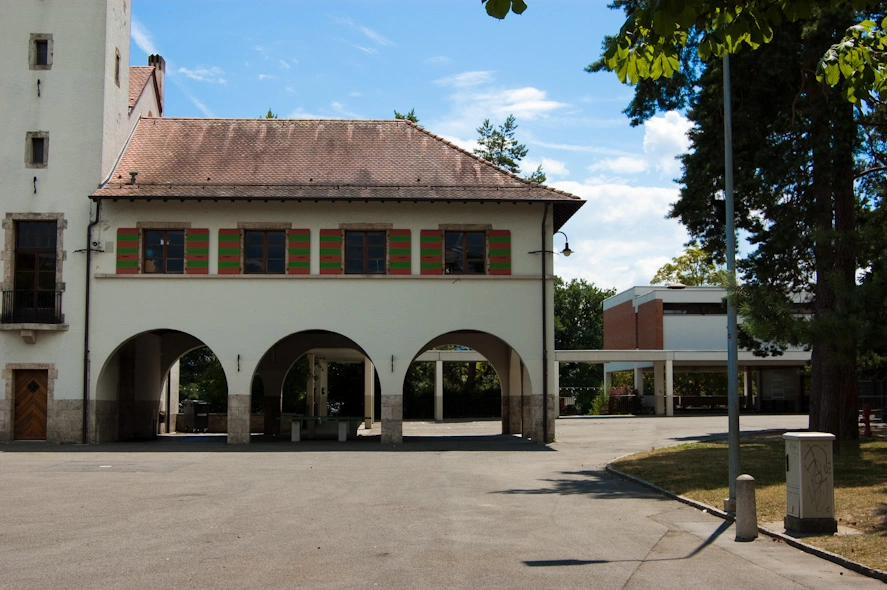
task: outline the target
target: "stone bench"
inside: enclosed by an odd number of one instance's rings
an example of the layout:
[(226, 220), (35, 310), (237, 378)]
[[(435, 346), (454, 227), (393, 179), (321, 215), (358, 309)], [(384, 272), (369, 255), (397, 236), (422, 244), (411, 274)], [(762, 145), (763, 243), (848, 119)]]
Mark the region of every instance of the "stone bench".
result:
[(298, 442), (303, 438), (308, 439), (336, 436), (339, 442), (356, 437), (358, 426), (365, 421), (366, 417), (330, 416), (293, 416), (291, 427), (291, 441)]

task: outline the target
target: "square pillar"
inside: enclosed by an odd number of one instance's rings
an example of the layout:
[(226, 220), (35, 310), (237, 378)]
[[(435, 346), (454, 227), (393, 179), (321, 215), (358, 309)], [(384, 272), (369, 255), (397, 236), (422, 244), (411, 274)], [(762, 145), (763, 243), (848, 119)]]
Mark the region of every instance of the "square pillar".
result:
[(654, 390), (655, 414), (660, 416), (666, 414), (665, 407), (665, 363), (661, 361), (654, 362)]
[(666, 415), (670, 417), (674, 415), (673, 379), (673, 361), (669, 359), (665, 361), (665, 384), (666, 406)]
[(328, 361), (325, 359), (319, 359), (319, 369), (320, 373), (316, 391), (316, 407), (318, 416), (328, 416)]
[(228, 394), (227, 444), (248, 444), (250, 441), (250, 408), (251, 396), (248, 394)]
[(634, 369), (634, 387), (640, 395), (644, 394), (643, 369), (636, 367)]
[(365, 428), (370, 429), (374, 421), (375, 372), (374, 364), (368, 358), (364, 358), (364, 406)]
[(381, 395), (381, 442), (384, 444), (398, 444), (402, 443), (403, 435), (403, 423), (402, 419), (403, 409), (403, 402), (402, 389), (395, 395)]
[(308, 366), (308, 376), (306, 382), (306, 414), (309, 416), (316, 416), (315, 409), (316, 390), (317, 378), (315, 366), (315, 355), (311, 354), (307, 354)]
[(434, 408), (434, 419), (439, 422), (443, 420), (443, 361), (438, 359), (435, 363), (435, 373)]

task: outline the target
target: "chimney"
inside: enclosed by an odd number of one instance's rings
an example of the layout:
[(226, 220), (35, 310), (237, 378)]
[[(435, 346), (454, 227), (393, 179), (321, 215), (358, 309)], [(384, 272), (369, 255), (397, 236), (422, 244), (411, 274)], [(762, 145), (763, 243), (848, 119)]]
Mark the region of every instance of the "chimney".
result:
[(155, 67), (155, 76), (157, 83), (159, 97), (158, 97), (160, 109), (159, 115), (162, 115), (164, 98), (165, 61), (163, 57), (157, 54), (148, 55), (148, 65)]

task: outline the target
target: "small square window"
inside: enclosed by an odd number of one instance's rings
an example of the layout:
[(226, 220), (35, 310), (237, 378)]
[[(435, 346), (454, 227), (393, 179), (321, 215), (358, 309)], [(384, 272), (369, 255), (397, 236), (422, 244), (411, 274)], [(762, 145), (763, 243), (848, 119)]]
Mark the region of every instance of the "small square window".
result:
[(37, 34), (35, 33), (30, 35), (29, 57), (29, 67), (33, 70), (46, 70), (51, 69), (53, 54), (53, 42), (51, 34)]
[(48, 132), (40, 131), (35, 132), (28, 132), (26, 135), (26, 144), (25, 161), (26, 167), (33, 168), (44, 168), (48, 165), (49, 145), (49, 136)]

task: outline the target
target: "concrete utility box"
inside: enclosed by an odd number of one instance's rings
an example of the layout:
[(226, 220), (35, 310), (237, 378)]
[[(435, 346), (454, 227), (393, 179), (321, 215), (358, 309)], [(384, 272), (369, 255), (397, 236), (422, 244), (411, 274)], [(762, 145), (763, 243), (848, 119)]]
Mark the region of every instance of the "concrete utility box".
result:
[(784, 433), (785, 447), (786, 481), (786, 513), (784, 524), (786, 530), (803, 533), (833, 533), (837, 531), (837, 523), (834, 517), (833, 457), (832, 447), (835, 436), (829, 433), (809, 432)]

